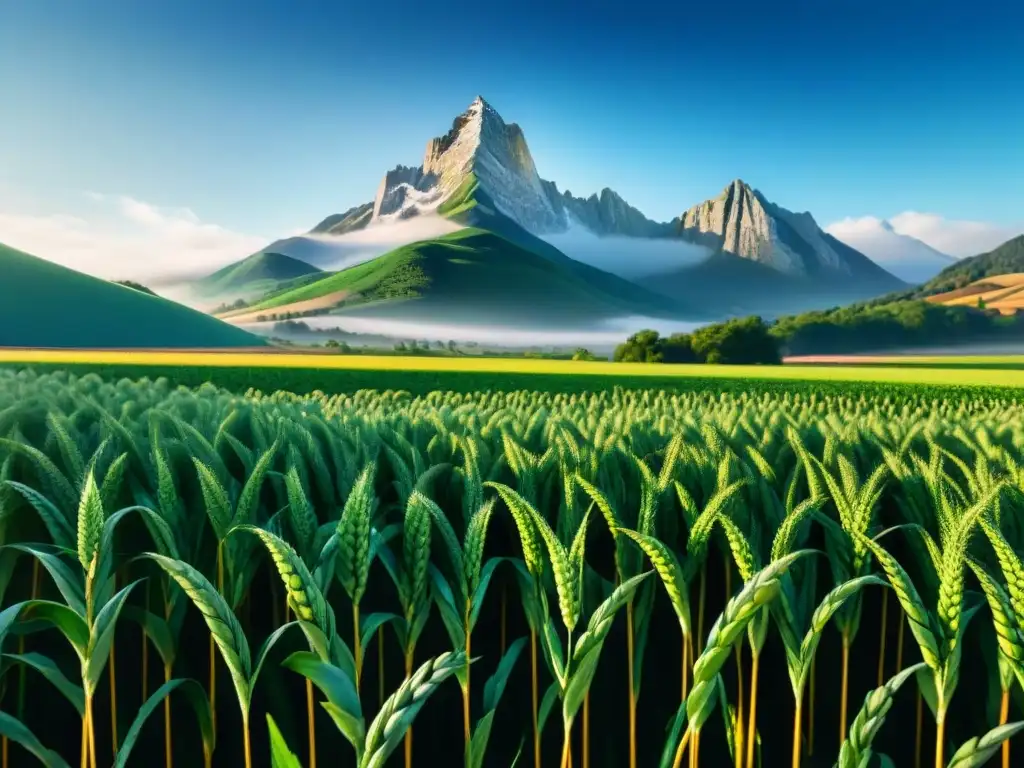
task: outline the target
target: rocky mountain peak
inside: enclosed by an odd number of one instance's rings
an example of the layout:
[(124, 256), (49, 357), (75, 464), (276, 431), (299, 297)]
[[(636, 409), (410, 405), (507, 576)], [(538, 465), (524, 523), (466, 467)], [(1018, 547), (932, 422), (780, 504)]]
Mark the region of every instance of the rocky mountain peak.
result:
[(718, 250), (765, 264), (786, 273), (797, 275), (810, 275), (824, 271), (849, 272), (849, 266), (828, 240), (809, 213), (794, 213), (772, 203), (741, 179), (737, 178), (728, 185), (719, 196), (692, 207), (681, 216), (680, 231), (684, 238)]

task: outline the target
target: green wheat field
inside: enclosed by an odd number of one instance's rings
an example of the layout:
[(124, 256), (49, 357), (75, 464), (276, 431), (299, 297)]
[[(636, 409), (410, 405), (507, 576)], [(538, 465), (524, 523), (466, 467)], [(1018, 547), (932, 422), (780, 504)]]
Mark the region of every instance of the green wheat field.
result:
[(132, 365), (125, 358), (96, 365), (40, 359), (0, 369), (0, 727), (3, 766), (177, 766), (561, 768), (1019, 766), (1024, 652), (1024, 411), (1020, 370), (862, 368), (851, 381), (775, 373), (755, 379), (663, 373), (565, 375), (564, 371), (315, 370), (295, 365)]

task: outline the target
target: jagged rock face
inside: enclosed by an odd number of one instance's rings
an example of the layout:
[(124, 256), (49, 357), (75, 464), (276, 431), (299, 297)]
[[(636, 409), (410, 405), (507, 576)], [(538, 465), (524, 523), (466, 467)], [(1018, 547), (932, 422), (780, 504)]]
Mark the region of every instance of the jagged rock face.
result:
[(587, 198), (574, 197), (568, 190), (560, 194), (554, 182), (544, 181), (545, 189), (554, 207), (588, 229), (595, 234), (605, 236), (656, 237), (664, 237), (672, 235), (672, 225), (651, 221), (637, 209), (631, 206), (610, 188), (604, 188), (599, 196), (595, 194)]
[(598, 235), (618, 235), (644, 237), (664, 237), (672, 234), (672, 226), (651, 221), (608, 188), (588, 198), (575, 198), (568, 192), (560, 193), (555, 183), (540, 178), (522, 130), (517, 124), (505, 122), (487, 102), (478, 97), (464, 113), (455, 118), (448, 134), (428, 140), (422, 166), (418, 168), (399, 166), (385, 175), (378, 189), (373, 207), (372, 222), (409, 217), (434, 209), (454, 194), (471, 175), (475, 177), (479, 188), (501, 213), (537, 235), (563, 233), (576, 222)]
[(424, 179), (423, 169), (398, 165), (395, 169), (386, 173), (379, 187), (375, 198), (372, 217), (376, 219), (393, 214), (402, 210), (411, 199), (410, 193), (419, 189)]
[(329, 216), (311, 230), (312, 234), (334, 234), (339, 235), (365, 228), (370, 221), (374, 210), (374, 203), (366, 203), (354, 207), (342, 213)]
[(785, 273), (797, 275), (811, 275), (825, 270), (849, 272), (848, 265), (826, 240), (812, 217), (808, 213), (794, 214), (773, 204), (740, 180), (735, 180), (718, 197), (695, 206), (683, 214), (679, 223), (681, 235), (688, 240), (767, 265)]
[(564, 220), (551, 204), (541, 182), (521, 128), (515, 124), (506, 124), (494, 109), (479, 96), (463, 114), (456, 118), (449, 134), (428, 141), (424, 157), (423, 175), (434, 177), (442, 197), (450, 196), (471, 173), (475, 175), (481, 189), (488, 195), (500, 212), (534, 232), (561, 231), (565, 226)]

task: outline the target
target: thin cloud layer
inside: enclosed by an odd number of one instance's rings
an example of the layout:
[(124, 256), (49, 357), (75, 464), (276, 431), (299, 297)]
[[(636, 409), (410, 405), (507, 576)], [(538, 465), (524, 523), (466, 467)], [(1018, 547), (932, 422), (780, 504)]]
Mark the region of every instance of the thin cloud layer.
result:
[(943, 253), (915, 237), (898, 233), (889, 222), (873, 217), (844, 219), (829, 225), (825, 231), (864, 254), (902, 280), (912, 283), (920, 283), (926, 281), (956, 261), (955, 257)]
[(600, 237), (577, 223), (564, 233), (542, 236), (546, 241), (574, 259), (628, 279), (637, 279), (691, 266), (705, 260), (711, 253), (710, 249), (677, 239), (652, 239), (615, 236)]
[(207, 273), (256, 251), (268, 242), (266, 237), (237, 232), (203, 221), (190, 209), (161, 207), (129, 197), (87, 193), (88, 216), (62, 213), (41, 214), (0, 210), (0, 242), (7, 245), (73, 269), (107, 279), (166, 280)]
[(947, 219), (934, 214), (906, 211), (889, 219), (895, 232), (914, 237), (942, 252), (959, 257), (972, 256), (989, 251), (1010, 239), (1024, 232), (1024, 223), (1011, 226), (1002, 226), (987, 222)]

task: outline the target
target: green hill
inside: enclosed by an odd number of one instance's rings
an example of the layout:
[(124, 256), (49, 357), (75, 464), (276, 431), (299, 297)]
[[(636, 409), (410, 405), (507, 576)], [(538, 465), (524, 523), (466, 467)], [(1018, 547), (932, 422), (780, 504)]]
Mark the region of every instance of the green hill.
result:
[(87, 348), (211, 348), (263, 346), (262, 339), (177, 303), (127, 287), (85, 275), (0, 244), (0, 347)]
[(992, 251), (964, 259), (948, 267), (922, 286), (915, 292), (916, 296), (923, 297), (958, 289), (983, 278), (999, 275), (1024, 272), (1024, 234), (1004, 243)]
[(522, 248), (548, 259), (574, 275), (593, 291), (618, 304), (628, 306), (633, 313), (657, 316), (678, 316), (683, 308), (676, 300), (613, 274), (571, 258), (546, 241), (534, 235), (509, 218), (499, 213), (487, 194), (481, 190), (475, 176), (470, 173), (464, 182), (438, 209), (439, 213), (468, 227), (492, 232)]
[(247, 258), (229, 265), (198, 282), (196, 286), (197, 293), (203, 296), (233, 298), (249, 298), (258, 297), (275, 290), (292, 281), (321, 274), (321, 270), (307, 263), (286, 255), (274, 252), (259, 252)]
[[(385, 312), (392, 317), (428, 317), (433, 321), (487, 323), (512, 322), (535, 324), (597, 320), (624, 314), (651, 314), (657, 309), (631, 296), (615, 296), (580, 275), (577, 271), (487, 230), (468, 228), (443, 237), (404, 246), (372, 260), (252, 305), (246, 312), (332, 309), (361, 314)], [(637, 289), (646, 298), (647, 291)]]

